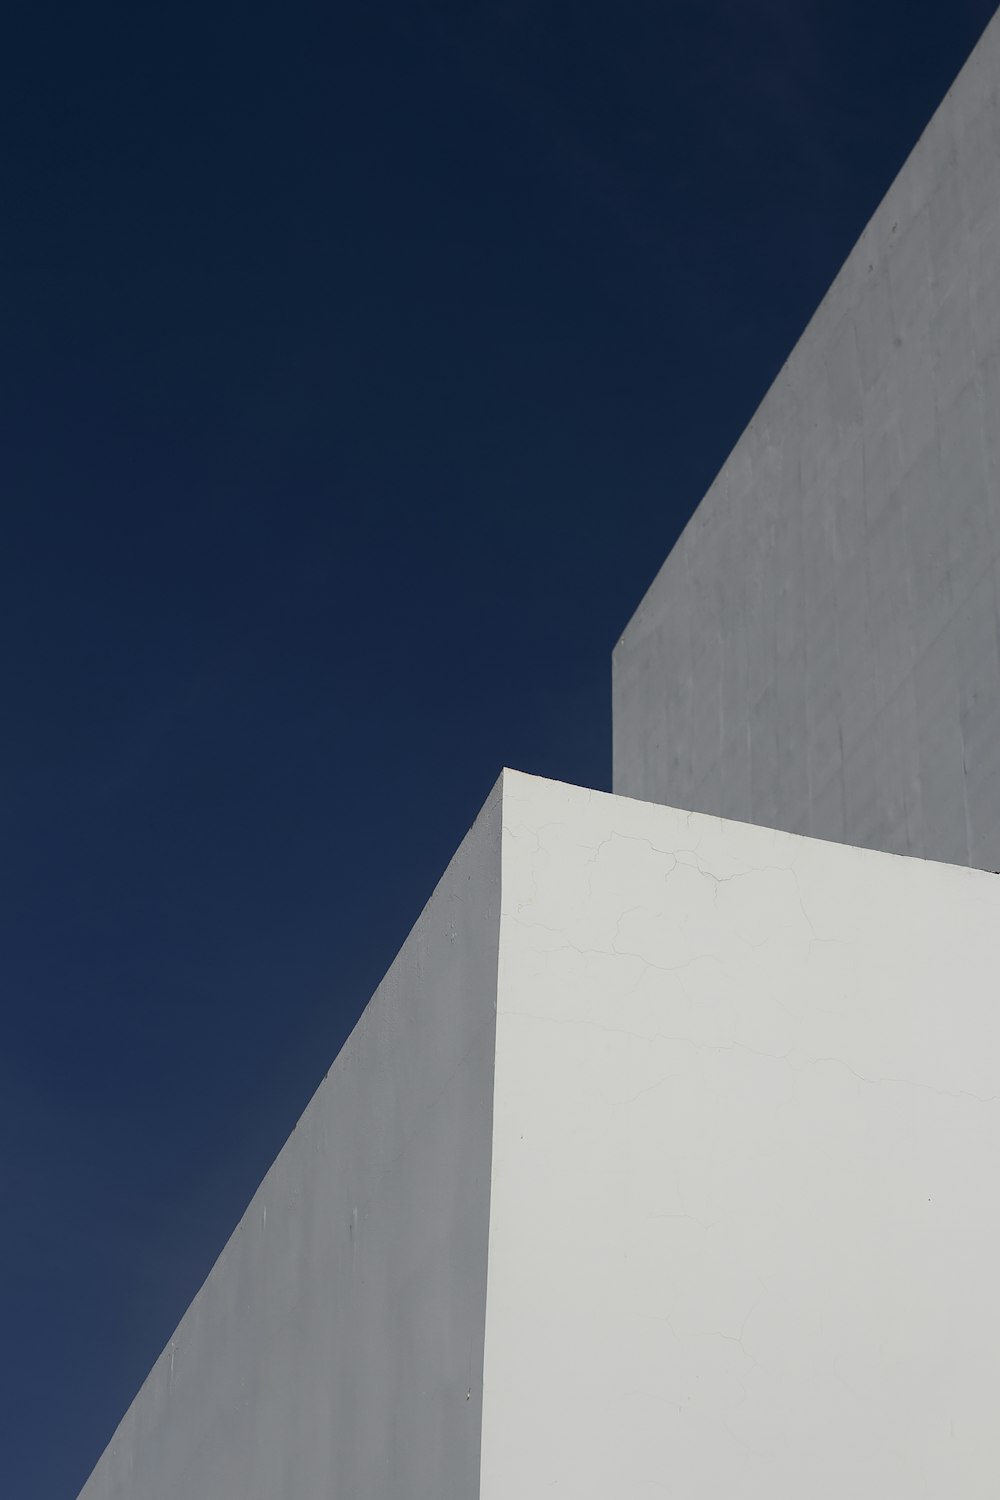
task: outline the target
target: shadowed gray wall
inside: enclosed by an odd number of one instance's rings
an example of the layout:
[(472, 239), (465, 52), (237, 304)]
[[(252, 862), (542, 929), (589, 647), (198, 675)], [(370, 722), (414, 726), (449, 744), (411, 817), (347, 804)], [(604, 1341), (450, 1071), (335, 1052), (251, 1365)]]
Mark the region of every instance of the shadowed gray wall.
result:
[(614, 654), (614, 790), (621, 794), (895, 852), (1000, 869), (1000, 201), (1000, 19), (996, 17), (868, 227), (792, 355), (639, 607)]
[(466, 1500), (478, 1493), (491, 1156), (500, 885), (500, 789), (498, 785), (401, 951), (83, 1489), (81, 1500), (330, 1500)]

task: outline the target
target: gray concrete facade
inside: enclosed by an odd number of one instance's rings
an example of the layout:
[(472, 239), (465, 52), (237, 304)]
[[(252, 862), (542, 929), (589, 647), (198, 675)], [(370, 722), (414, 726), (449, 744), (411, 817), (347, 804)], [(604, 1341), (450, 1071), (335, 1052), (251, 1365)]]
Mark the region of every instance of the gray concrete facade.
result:
[(388, 973), (126, 1415), (82, 1493), (81, 1500), (327, 1500), (466, 1500), (478, 1493), (490, 1187), (500, 887), (501, 788), (499, 783)]
[(773, 386), (647, 593), (614, 652), (614, 789), (618, 793), (863, 846), (1000, 869), (1000, 19), (996, 17), (866, 230)]

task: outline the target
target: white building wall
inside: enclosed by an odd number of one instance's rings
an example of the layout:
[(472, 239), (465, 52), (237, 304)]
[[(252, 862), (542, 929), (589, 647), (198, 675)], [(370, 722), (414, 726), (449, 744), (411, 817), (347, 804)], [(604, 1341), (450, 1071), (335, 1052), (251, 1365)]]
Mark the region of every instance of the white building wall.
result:
[(685, 1500), (884, 1500), (885, 1495), (994, 1500), (1000, 1468), (1000, 1212), (994, 1185), (1000, 1153), (1000, 877), (850, 848), (506, 773), (84, 1488), (82, 1500), (526, 1500), (684, 1495)]
[(997, 16), (926, 131), (628, 625), (614, 655), (614, 791), (867, 847), (1000, 869), (1000, 20)]
[(1000, 1209), (995, 1188), (1000, 1141), (1000, 879), (980, 872), (876, 854), (508, 774), (506, 780), (481, 1500), (684, 1496), (686, 1500), (835, 1500), (897, 1496), (994, 1500), (1000, 1473)]

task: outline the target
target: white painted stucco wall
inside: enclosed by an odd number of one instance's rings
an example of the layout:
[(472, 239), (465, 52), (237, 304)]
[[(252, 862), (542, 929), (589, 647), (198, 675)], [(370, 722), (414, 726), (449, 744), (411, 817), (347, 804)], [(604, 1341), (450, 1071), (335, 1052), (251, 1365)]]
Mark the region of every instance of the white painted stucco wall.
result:
[(482, 1457), (482, 1500), (683, 1496), (685, 1500), (883, 1500), (889, 1496), (994, 1500), (1000, 1489), (1000, 1218), (1000, 877), (843, 847), (506, 773), (504, 799), (503, 875)]

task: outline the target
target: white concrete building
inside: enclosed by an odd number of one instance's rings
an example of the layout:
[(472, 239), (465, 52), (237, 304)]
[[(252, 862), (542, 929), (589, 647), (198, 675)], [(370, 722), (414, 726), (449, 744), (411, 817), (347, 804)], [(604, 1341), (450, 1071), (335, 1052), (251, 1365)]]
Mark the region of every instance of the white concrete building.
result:
[(994, 1497), (1000, 1470), (1000, 1215), (992, 1188), (1000, 1152), (1000, 879), (981, 872), (830, 844), (506, 773), (83, 1491), (84, 1500), (315, 1500), (335, 1496), (428, 1500), (633, 1496), (928, 1496)]
[(80, 1500), (641, 1500), (672, 1493), (690, 1500), (995, 1499), (1000, 1487), (1000, 1212), (993, 1186), (1000, 1157), (1000, 878), (970, 865), (1000, 862), (1000, 21), (995, 21), (627, 631), (615, 659), (615, 792), (613, 796), (506, 772), (86, 1484)]

